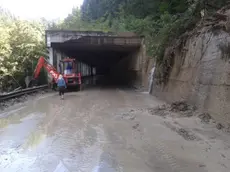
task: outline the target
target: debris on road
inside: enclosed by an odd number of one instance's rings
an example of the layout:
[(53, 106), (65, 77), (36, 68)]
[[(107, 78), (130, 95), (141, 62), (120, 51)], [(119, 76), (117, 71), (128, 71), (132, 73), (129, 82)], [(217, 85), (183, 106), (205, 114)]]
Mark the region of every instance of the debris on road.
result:
[(226, 127), (222, 124), (221, 123), (217, 123), (211, 116), (209, 113), (203, 113), (198, 116), (201, 120), (202, 123), (206, 123), (207, 124), (211, 122), (211, 120), (213, 124), (216, 124), (216, 129), (221, 130), (225, 132), (228, 132), (229, 134), (230, 130), (230, 125)]
[(203, 168), (207, 166), (203, 164), (201, 164), (200, 163), (199, 167)]
[(168, 115), (170, 115), (169, 108), (170, 110), (170, 106), (167, 104), (162, 104), (164, 105), (160, 105), (154, 108), (148, 108), (148, 112), (152, 115), (155, 115), (165, 117)]
[(194, 115), (194, 113), (192, 113), (196, 111), (196, 107), (191, 105), (184, 101), (178, 101), (176, 102), (175, 102), (171, 104), (171, 109), (169, 110), (173, 112), (177, 112), (181, 114), (182, 114), (182, 116), (190, 117)]
[(182, 128), (178, 126), (172, 124), (168, 122), (164, 122), (165, 125), (173, 131), (175, 132), (184, 138), (185, 140), (190, 141), (198, 140), (198, 136), (197, 138), (193, 132), (188, 130), (189, 129)]
[(201, 120), (202, 123), (209, 123), (212, 118), (210, 114), (208, 113), (203, 113), (198, 116)]
[(191, 140), (189, 141), (196, 140), (195, 134), (194, 136), (191, 132), (190, 132), (183, 128), (181, 128), (175, 131), (180, 135), (186, 140)]
[(223, 154), (220, 155), (224, 158), (225, 158), (227, 157)]
[(165, 117), (173, 113), (178, 113), (182, 116), (186, 117), (190, 117), (194, 115), (194, 113), (196, 110), (195, 106), (190, 105), (183, 101), (177, 101), (179, 102), (175, 102), (169, 105), (170, 104), (166, 104), (160, 105), (154, 108), (149, 108), (148, 110), (150, 114)]
[(177, 101), (179, 102), (175, 102), (171, 104), (171, 111), (178, 112), (182, 111), (183, 112), (189, 110), (189, 106), (186, 102), (182, 101)]
[(131, 128), (136, 129), (139, 127), (139, 123), (136, 124)]
[[(0, 164), (0, 171), (6, 172), (11, 171), (70, 171), (119, 171), (119, 169), (124, 169), (124, 171), (132, 171), (137, 168), (137, 171), (142, 171), (149, 172), (153, 171), (170, 172), (174, 171), (199, 172), (203, 172), (207, 171), (212, 172), (221, 171), (225, 165), (228, 169), (224, 170), (229, 172), (228, 161), (230, 154), (230, 140), (221, 130), (220, 132), (214, 127), (207, 127), (198, 122), (196, 116), (189, 118), (181, 118), (181, 113), (176, 113), (171, 111), (171, 105), (162, 105), (162, 102), (151, 98), (143, 94), (132, 91), (122, 91), (115, 89), (94, 89), (79, 93), (73, 92), (67, 93), (65, 101), (55, 100), (53, 96), (42, 95), (42, 100), (37, 94), (35, 100), (29, 96), (25, 97), (25, 100), (32, 100), (33, 107), (29, 101), (25, 101), (23, 110), (11, 108), (7, 115), (2, 118), (0, 122), (2, 124), (0, 138), (1, 152), (0, 160), (4, 163)], [(167, 113), (172, 116), (166, 118), (150, 115), (149, 111), (155, 112), (154, 108), (147, 110), (150, 105), (155, 106), (158, 113)], [(178, 109), (185, 110), (184, 105), (180, 105)], [(211, 169), (215, 166), (214, 170)]]
[(130, 113), (122, 113), (122, 117), (123, 119), (134, 120), (136, 117), (134, 114)]
[(224, 126), (220, 123), (219, 122), (216, 126), (217, 129), (220, 130), (224, 129)]

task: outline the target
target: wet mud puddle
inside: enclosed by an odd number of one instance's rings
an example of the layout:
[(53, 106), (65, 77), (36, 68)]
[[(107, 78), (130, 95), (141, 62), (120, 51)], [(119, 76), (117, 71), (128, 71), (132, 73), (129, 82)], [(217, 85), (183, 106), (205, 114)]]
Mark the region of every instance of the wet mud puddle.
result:
[[(30, 101), (21, 107), (13, 108), (7, 111), (0, 113), (0, 171), (3, 172), (141, 172), (195, 172), (229, 172), (230, 144), (229, 137), (223, 137), (219, 132), (215, 139), (215, 143), (204, 135), (195, 132), (197, 127), (201, 131), (205, 130), (195, 119), (186, 117), (175, 118), (169, 115), (165, 115), (159, 111), (152, 113), (149, 108), (160, 105), (159, 101), (148, 95), (130, 90), (117, 89), (90, 89), (86, 91), (66, 93), (64, 100), (60, 100), (57, 94), (50, 96), (44, 96), (32, 101)], [(185, 128), (186, 123), (186, 130), (181, 130), (181, 128)], [(194, 135), (189, 135), (191, 130)], [(194, 139), (194, 136), (200, 139)], [(213, 133), (212, 129), (209, 133)]]

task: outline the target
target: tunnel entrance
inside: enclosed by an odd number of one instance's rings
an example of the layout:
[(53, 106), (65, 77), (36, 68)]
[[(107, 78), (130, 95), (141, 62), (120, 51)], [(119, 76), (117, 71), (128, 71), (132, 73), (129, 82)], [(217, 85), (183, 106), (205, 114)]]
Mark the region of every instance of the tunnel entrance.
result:
[(57, 67), (60, 60), (67, 57), (74, 58), (80, 64), (78, 67), (79, 72), (82, 73), (83, 81), (86, 81), (90, 77), (95, 76), (100, 76), (97, 84), (112, 85), (123, 85), (130, 86), (136, 84), (141, 84), (142, 76), (142, 72), (144, 55), (143, 51), (144, 51), (142, 43), (143, 38), (131, 33), (123, 33), (117, 34), (113, 33), (93, 32), (88, 32), (66, 31), (60, 30), (62, 31), (46, 31), (46, 44), (49, 49), (49, 53), (50, 63)]

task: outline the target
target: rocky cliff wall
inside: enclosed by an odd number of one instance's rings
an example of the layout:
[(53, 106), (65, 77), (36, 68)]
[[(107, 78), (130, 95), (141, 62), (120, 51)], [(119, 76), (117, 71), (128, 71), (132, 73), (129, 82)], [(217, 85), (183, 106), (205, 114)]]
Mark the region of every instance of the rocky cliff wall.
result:
[[(196, 105), (200, 111), (207, 112), (211, 114), (213, 118), (221, 122), (226, 123), (226, 122), (230, 123), (230, 35), (228, 31), (229, 19), (230, 15), (229, 10), (224, 10), (222, 15), (218, 13), (214, 18), (201, 22), (202, 26), (197, 28), (192, 32), (183, 37), (177, 44), (177, 46), (171, 47), (165, 53), (166, 58), (173, 58), (173, 63), (166, 84), (153, 84), (153, 94), (161, 98), (170, 102), (182, 100), (185, 100), (192, 104)], [(171, 53), (171, 57), (167, 55)]]

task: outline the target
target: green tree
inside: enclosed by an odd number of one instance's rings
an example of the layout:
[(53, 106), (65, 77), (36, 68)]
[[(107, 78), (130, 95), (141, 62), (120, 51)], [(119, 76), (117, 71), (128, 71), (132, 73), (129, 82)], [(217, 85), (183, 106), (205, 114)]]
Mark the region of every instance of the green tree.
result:
[(16, 87), (17, 83), (24, 81), (25, 71), (30, 71), (30, 75), (32, 75), (32, 62), (37, 60), (41, 55), (45, 55), (46, 51), (45, 52), (44, 31), (44, 27), (41, 23), (32, 21), (28, 21), (20, 20), (16, 18), (9, 13), (1, 9), (0, 14), (0, 73), (1, 76), (0, 81), (0, 86), (3, 88), (10, 88), (9, 85), (13, 88)]

